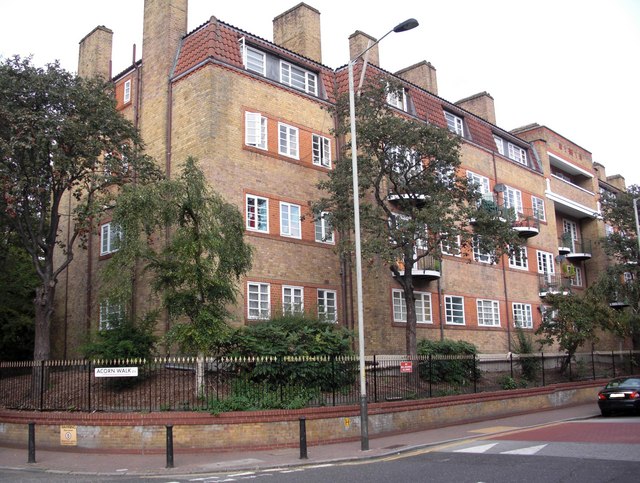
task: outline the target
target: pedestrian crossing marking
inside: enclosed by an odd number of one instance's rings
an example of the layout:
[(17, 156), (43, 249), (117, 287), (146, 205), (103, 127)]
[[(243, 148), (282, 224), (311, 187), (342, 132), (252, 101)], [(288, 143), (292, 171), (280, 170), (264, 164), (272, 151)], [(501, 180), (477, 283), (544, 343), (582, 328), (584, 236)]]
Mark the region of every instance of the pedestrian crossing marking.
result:
[(531, 455), (535, 454), (548, 445), (546, 444), (542, 444), (544, 445), (540, 445), (522, 448), (514, 450), (506, 451), (500, 453), (500, 454), (523, 455)]
[(471, 433), (490, 434), (513, 430), (520, 429), (519, 427), (505, 426), (494, 426), (492, 427), (484, 428), (468, 431)]
[(483, 453), (487, 451), (497, 445), (499, 443), (490, 443), (492, 444), (488, 444), (466, 448), (456, 450), (453, 452), (460, 453)]

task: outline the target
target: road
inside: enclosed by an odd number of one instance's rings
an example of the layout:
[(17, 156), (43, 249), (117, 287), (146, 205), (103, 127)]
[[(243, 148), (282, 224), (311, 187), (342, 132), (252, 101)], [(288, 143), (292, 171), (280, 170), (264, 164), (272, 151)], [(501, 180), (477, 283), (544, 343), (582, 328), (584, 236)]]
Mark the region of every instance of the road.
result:
[(519, 429), (500, 426), (482, 428), (476, 437), (438, 446), (429, 447), (374, 460), (273, 469), (254, 472), (248, 471), (221, 474), (170, 476), (77, 476), (6, 470), (0, 471), (0, 480), (15, 482), (35, 482), (70, 483), (77, 482), (124, 483), (144, 481), (163, 483), (202, 482), (206, 483), (233, 482), (291, 483), (296, 482), (321, 483), (435, 482), (477, 483), (481, 482), (506, 483), (528, 482), (599, 483), (603, 481), (637, 481), (640, 465), (640, 417), (617, 417), (608, 419), (598, 418), (557, 423), (530, 429)]

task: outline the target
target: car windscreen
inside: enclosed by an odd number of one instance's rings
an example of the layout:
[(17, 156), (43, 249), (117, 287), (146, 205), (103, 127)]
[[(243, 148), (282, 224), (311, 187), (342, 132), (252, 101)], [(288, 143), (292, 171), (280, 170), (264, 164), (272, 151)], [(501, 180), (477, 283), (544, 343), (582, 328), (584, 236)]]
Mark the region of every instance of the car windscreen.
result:
[(607, 384), (606, 389), (619, 388), (617, 387), (636, 388), (640, 388), (640, 378), (627, 378), (623, 379), (619, 379), (611, 381)]

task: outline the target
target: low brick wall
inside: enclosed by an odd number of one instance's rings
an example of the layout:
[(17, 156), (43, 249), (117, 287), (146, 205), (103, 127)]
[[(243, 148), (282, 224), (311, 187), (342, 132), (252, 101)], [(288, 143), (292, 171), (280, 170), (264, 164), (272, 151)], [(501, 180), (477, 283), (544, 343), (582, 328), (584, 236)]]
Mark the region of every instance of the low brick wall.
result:
[[(36, 448), (93, 452), (161, 453), (165, 451), (166, 439), (166, 425), (173, 425), (174, 452), (203, 451), (220, 451), (296, 447), (299, 443), (299, 418), (306, 417), (307, 441), (309, 445), (360, 439), (359, 406), (339, 406), (341, 407), (226, 413), (217, 416), (196, 412), (119, 413), (28, 412), (0, 410), (0, 445), (25, 447), (28, 440), (28, 422), (36, 423)], [(377, 403), (369, 405), (369, 437), (420, 430), (593, 402), (595, 406), (597, 390), (607, 381), (602, 380), (585, 383), (556, 385), (539, 388), (453, 396), (423, 400)], [(61, 426), (76, 426), (77, 446), (61, 446)]]

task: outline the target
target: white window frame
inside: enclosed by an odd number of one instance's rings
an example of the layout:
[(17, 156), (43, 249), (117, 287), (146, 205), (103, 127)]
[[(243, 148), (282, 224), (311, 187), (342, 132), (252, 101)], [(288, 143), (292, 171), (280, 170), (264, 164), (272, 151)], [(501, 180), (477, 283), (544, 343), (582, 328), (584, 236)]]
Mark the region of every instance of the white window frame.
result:
[(583, 282), (582, 271), (581, 267), (577, 266), (574, 265), (575, 274), (573, 278), (570, 279), (570, 282), (571, 286), (581, 287), (583, 286)]
[(540, 221), (546, 221), (546, 215), (544, 199), (537, 197), (532, 195), (531, 198), (534, 217)]
[(314, 165), (331, 169), (331, 141), (329, 138), (316, 134), (312, 134), (312, 157)]
[(513, 160), (523, 165), (527, 165), (527, 155), (526, 150), (512, 143), (508, 142), (508, 157)]
[(480, 237), (476, 235), (473, 237), (472, 246), (473, 255), (474, 261), (481, 263), (490, 264), (494, 264), (494, 255), (490, 252), (480, 252)]
[(514, 327), (518, 328), (531, 329), (533, 328), (533, 323), (532, 308), (531, 304), (519, 303), (514, 302), (512, 305), (512, 310)]
[(335, 244), (335, 240), (334, 231), (331, 225), (330, 220), (330, 212), (321, 212), (319, 217), (316, 217), (314, 223), (315, 241), (321, 243), (331, 244)]
[(300, 286), (294, 286), (282, 285), (282, 311), (283, 315), (295, 315), (304, 313), (304, 288)]
[(504, 156), (505, 154), (504, 144), (504, 140), (498, 136), (494, 135), (493, 137), (495, 142), (498, 153)]
[(120, 227), (111, 222), (101, 224), (100, 256), (107, 255), (117, 252), (119, 249), (119, 244), (122, 238), (122, 231)]
[[(414, 291), (415, 301), (416, 320), (418, 324), (433, 324), (431, 302), (431, 294), (427, 292)], [(404, 291), (400, 289), (392, 289), (393, 321), (400, 323), (407, 323), (407, 312)]]
[(454, 114), (444, 110), (444, 115), (446, 120), (448, 129), (452, 132), (464, 138), (464, 123), (462, 118)]
[(280, 235), (282, 236), (300, 239), (301, 237), (301, 209), (300, 205), (286, 202), (280, 202)]
[(124, 82), (123, 91), (123, 103), (126, 104), (130, 102), (131, 100), (131, 79), (129, 79)]
[(318, 318), (325, 321), (335, 323), (337, 322), (337, 292), (333, 290), (317, 289), (317, 298)]
[(280, 82), (299, 90), (316, 95), (318, 91), (318, 75), (291, 63), (281, 60), (280, 63)]
[(478, 193), (482, 195), (491, 194), (490, 183), (489, 178), (478, 174), (471, 171), (467, 171), (467, 178), (471, 181), (476, 184)]
[(509, 186), (505, 186), (504, 196), (503, 198), (505, 207), (514, 209), (515, 212), (519, 213), (523, 213), (522, 192), (515, 188)]
[(548, 275), (555, 275), (555, 259), (552, 253), (537, 250), (536, 253), (538, 273)]
[(460, 326), (465, 325), (464, 302), (464, 297), (461, 296), (445, 295), (445, 323), (451, 325), (456, 325)]
[(241, 50), (243, 62), (243, 66), (248, 70), (258, 73), (265, 77), (266, 73), (266, 54), (259, 50), (245, 44), (245, 39), (243, 36), (239, 41), (241, 46)]
[(268, 150), (268, 118), (258, 113), (246, 111), (245, 114), (245, 144), (254, 147), (265, 150)]
[[(245, 209), (246, 221), (246, 229), (250, 231), (265, 233), (269, 233), (269, 200), (266, 198), (254, 195), (247, 194), (246, 197)], [(263, 204), (264, 210), (261, 211), (261, 204)], [(251, 212), (251, 208), (253, 208), (253, 213)]]
[(271, 315), (270, 288), (271, 288), (269, 283), (254, 282), (247, 282), (247, 317), (251, 320), (262, 320), (269, 319)]
[(407, 110), (407, 98), (405, 88), (401, 88), (396, 91), (387, 91), (386, 102), (391, 106), (406, 112)]
[(279, 154), (296, 159), (299, 159), (299, 129), (295, 127), (282, 123), (278, 123), (278, 150)]
[(121, 322), (125, 316), (124, 304), (112, 302), (108, 299), (107, 299), (100, 302), (99, 313), (99, 330), (109, 330), (113, 328), (113, 322)]
[(500, 313), (499, 302), (495, 300), (481, 299), (477, 299), (476, 303), (478, 326), (487, 327), (500, 327)]
[[(449, 243), (448, 245), (444, 240), (441, 240), (440, 245), (441, 253), (444, 255), (459, 257), (463, 256), (462, 255), (461, 246), (461, 236), (457, 235), (453, 244)], [(450, 251), (453, 246), (457, 247), (456, 251), (457, 253)]]
[(528, 266), (527, 247), (521, 247), (509, 257), (509, 267), (512, 268), (522, 270), (528, 270)]

